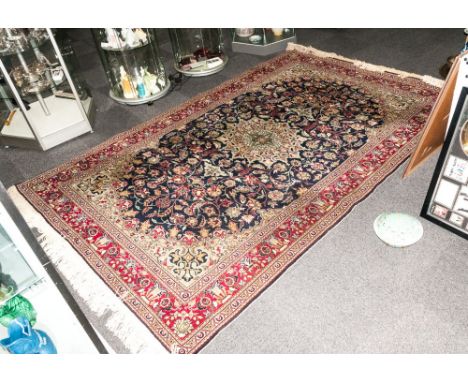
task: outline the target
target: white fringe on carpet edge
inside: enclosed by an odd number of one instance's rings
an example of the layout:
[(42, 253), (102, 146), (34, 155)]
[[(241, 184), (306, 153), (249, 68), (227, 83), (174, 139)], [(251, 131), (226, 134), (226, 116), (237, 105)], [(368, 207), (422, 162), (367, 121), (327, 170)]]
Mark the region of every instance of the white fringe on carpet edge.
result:
[[(162, 353), (167, 354), (168, 352), (143, 323), (136, 316), (95, 273), (81, 256), (34, 208), (19, 192), (15, 186), (8, 188), (8, 194), (18, 209), (30, 228), (38, 231), (40, 235), (38, 240), (47, 255), (61, 276), (68, 281), (73, 290), (73, 294), (80, 296), (86, 303), (88, 307), (99, 319), (97, 323), (91, 322), (98, 332), (100, 326), (111, 332), (127, 348), (130, 353)], [(111, 340), (104, 337), (103, 332), (98, 333), (105, 338), (107, 344)]]
[(294, 50), (305, 53), (311, 53), (319, 57), (324, 57), (333, 58), (351, 63), (360, 68), (363, 69), (381, 73), (386, 72), (390, 72), (398, 75), (403, 78), (408, 77), (416, 78), (421, 80), (431, 85), (438, 87), (442, 87), (445, 81), (428, 75), (421, 75), (413, 73), (403, 71), (393, 68), (371, 64), (366, 62), (352, 59), (339, 55), (335, 53), (327, 52), (322, 51), (315, 48), (293, 43), (288, 43), (287, 50)]

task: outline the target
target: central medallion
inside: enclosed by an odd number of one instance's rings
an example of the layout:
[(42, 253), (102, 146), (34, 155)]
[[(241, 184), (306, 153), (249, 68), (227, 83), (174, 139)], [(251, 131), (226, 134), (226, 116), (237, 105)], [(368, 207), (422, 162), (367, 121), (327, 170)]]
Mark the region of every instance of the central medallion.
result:
[[(125, 167), (125, 172), (117, 183), (117, 208), (121, 211), (120, 216), (127, 226), (151, 236), (185, 240), (191, 242), (243, 232), (259, 224), (268, 210), (284, 208), (336, 168), (367, 141), (367, 130), (379, 127), (383, 122), (383, 115), (378, 100), (359, 88), (318, 78), (304, 78), (298, 77), (265, 84), (257, 90), (242, 94), (224, 104), (220, 105), (188, 123), (161, 136), (155, 145), (139, 150)], [(203, 254), (175, 253), (169, 262), (177, 269), (179, 277), (187, 281), (197, 278), (206, 261)], [(91, 183), (100, 188), (100, 181)]]
[(300, 134), (298, 130), (285, 123), (279, 123), (272, 120), (264, 120), (257, 117), (254, 117), (247, 121), (242, 120), (235, 124), (228, 124), (224, 134), (218, 139), (225, 144), (226, 148), (232, 152), (233, 157), (245, 158), (251, 163), (254, 161), (259, 161), (270, 167), (276, 161), (287, 162), (288, 158), (299, 158), (299, 152), (302, 148), (301, 144), (308, 139)]

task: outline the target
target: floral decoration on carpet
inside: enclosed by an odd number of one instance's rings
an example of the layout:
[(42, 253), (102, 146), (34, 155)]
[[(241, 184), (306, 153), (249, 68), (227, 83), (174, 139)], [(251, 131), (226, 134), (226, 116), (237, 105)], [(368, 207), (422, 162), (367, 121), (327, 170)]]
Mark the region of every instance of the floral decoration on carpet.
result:
[(291, 51), (253, 69), (240, 77), (92, 150), (84, 156), (21, 185), (19, 189), (74, 246), (108, 285), (117, 293), (169, 350), (182, 353), (197, 351), (222, 327), (233, 318), (259, 293), (408, 156), (438, 94), (438, 89), (419, 80), (363, 70), (347, 62)]
[(118, 208), (129, 212), (128, 220), (136, 219), (135, 224), (144, 224), (146, 228), (163, 230), (165, 236), (200, 238), (245, 230), (259, 223), (264, 210), (281, 208), (289, 204), (344, 161), (368, 140), (366, 131), (382, 125), (384, 117), (378, 101), (358, 88), (310, 77), (298, 77), (291, 80), (283, 80), (263, 85), (259, 91), (245, 93), (195, 119), (184, 126), (162, 136), (155, 147), (146, 147), (135, 155), (127, 173), (120, 180)]

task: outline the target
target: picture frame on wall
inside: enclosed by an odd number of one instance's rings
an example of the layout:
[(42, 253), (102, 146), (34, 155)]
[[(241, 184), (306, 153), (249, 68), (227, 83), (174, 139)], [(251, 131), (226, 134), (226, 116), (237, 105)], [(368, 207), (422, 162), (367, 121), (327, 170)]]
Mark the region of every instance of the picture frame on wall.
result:
[(421, 213), (422, 217), (457, 234), (468, 240), (468, 87), (463, 87), (460, 94), (455, 111), (452, 118), (443, 147), (438, 160)]

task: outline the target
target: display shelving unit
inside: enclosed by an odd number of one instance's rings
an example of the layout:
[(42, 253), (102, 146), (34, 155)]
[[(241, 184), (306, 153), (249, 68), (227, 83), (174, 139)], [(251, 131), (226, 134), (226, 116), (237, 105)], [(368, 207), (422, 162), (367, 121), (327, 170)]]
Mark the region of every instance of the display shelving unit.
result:
[(196, 77), (211, 75), (221, 71), (226, 65), (228, 61), (228, 57), (224, 50), (224, 40), (222, 30), (215, 28), (176, 28), (169, 29), (169, 33), (173, 51), (175, 64), (175, 69), (179, 72), (187, 76)]
[(95, 40), (110, 87), (109, 95), (114, 100), (122, 104), (135, 105), (151, 103), (167, 94), (170, 89), (170, 83), (163, 65), (155, 30), (147, 28), (101, 28), (92, 30)]
[(88, 92), (81, 87), (77, 88), (74, 83), (74, 74), (69, 71), (56, 41), (52, 30), (48, 28), (1, 28), (0, 36), (0, 144), (7, 146), (14, 146), (47, 150), (64, 142), (88, 132), (92, 132), (89, 116), (93, 108), (93, 101)]
[[(240, 35), (233, 29), (232, 46), (233, 52), (245, 53), (265, 56), (266, 55), (270, 55), (285, 50), (289, 42), (296, 42), (296, 36), (295, 29), (291, 28), (252, 28), (250, 33), (243, 33)], [(246, 28), (242, 31), (244, 32)]]

